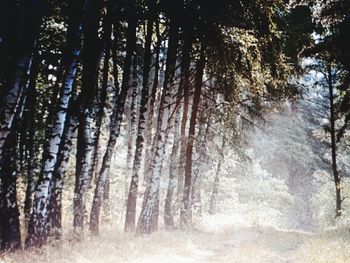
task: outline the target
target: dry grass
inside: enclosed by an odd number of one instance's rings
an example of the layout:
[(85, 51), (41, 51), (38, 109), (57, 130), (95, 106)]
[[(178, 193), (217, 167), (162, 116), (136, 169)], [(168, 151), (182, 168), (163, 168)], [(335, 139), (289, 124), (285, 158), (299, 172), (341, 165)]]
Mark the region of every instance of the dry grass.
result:
[(228, 229), (224, 232), (212, 232), (194, 231), (188, 232), (176, 231), (172, 232), (160, 231), (148, 237), (135, 237), (129, 234), (125, 234), (113, 227), (103, 230), (100, 237), (92, 237), (88, 235), (81, 241), (74, 241), (68, 234), (63, 242), (57, 242), (46, 246), (39, 250), (22, 251), (11, 254), (3, 255), (0, 262), (9, 263), (16, 262), (31, 263), (35, 262), (66, 263), (133, 262), (159, 262), (163, 263), (184, 262), (231, 262), (248, 263), (261, 262), (274, 263), (278, 262), (313, 263), (339, 263), (350, 262), (350, 232), (345, 230), (334, 230), (315, 234), (295, 231), (287, 231), (266, 227), (234, 228)]

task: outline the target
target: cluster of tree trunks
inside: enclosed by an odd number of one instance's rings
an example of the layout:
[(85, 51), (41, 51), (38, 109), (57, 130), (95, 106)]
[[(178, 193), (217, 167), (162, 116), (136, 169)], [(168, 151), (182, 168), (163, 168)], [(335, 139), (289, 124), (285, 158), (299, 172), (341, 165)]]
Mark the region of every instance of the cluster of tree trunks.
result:
[[(235, 66), (236, 73), (249, 79), (252, 74), (250, 66), (241, 56), (239, 44), (228, 41), (223, 29), (237, 29), (248, 32), (258, 39), (274, 33), (259, 25), (274, 22), (267, 10), (260, 10), (260, 1), (252, 1), (248, 4), (223, 1), (221, 5), (197, 1), (137, 0), (126, 1), (78, 0), (63, 1), (26, 0), (10, 1), (0, 1), (0, 198), (0, 249), (14, 250), (21, 247), (20, 222), (16, 188), (19, 175), (25, 177), (27, 185), (24, 209), (26, 234), (25, 247), (34, 247), (44, 245), (50, 236), (62, 238), (62, 204), (64, 183), (70, 157), (76, 148), (73, 225), (78, 238), (87, 224), (92, 234), (99, 234), (101, 207), (108, 201), (112, 159), (124, 122), (129, 127), (126, 172), (127, 186), (125, 220), (125, 231), (143, 235), (157, 231), (160, 212), (164, 210), (164, 224), (169, 229), (177, 227), (192, 228), (193, 209), (200, 206), (200, 184), (202, 172), (200, 165), (206, 161), (204, 153), (210, 118), (201, 121), (205, 113), (215, 109), (215, 103), (207, 109), (205, 101), (217, 99), (212, 95), (232, 93), (228, 76), (232, 74), (232, 64), (245, 64)], [(212, 196), (211, 214), (216, 210), (221, 160), (217, 169)], [(168, 187), (162, 210), (160, 196), (160, 183), (163, 173), (169, 172)], [(105, 152), (101, 148), (104, 123), (109, 123), (108, 137)], [(93, 187), (92, 211), (87, 211), (87, 193)], [(261, 53), (267, 52), (266, 58), (278, 51), (263, 46)], [(165, 166), (168, 146), (172, 146), (169, 166)], [(146, 191), (140, 193), (140, 181), (143, 177)], [(221, 58), (222, 49), (231, 53), (229, 57)], [(276, 66), (266, 63), (265, 67), (271, 67), (273, 72)], [(193, 161), (196, 154), (200, 156), (198, 162)], [(265, 5), (278, 6), (278, 1)], [(112, 116), (105, 114), (109, 108)], [(143, 193), (143, 201), (137, 199)], [(226, 144), (224, 136), (222, 149)], [(232, 100), (227, 103), (238, 103)]]

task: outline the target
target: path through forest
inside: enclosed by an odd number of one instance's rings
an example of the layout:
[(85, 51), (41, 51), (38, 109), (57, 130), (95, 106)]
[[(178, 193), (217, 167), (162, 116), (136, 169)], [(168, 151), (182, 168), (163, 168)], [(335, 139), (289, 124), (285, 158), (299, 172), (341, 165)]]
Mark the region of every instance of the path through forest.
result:
[(319, 233), (313, 233), (298, 231), (277, 229), (257, 226), (257, 227), (242, 228), (224, 227), (218, 231), (212, 232), (196, 231), (186, 232), (178, 231), (170, 232), (160, 231), (148, 237), (137, 238), (133, 236), (105, 229), (100, 238), (87, 238), (82, 242), (74, 242), (66, 238), (63, 244), (58, 244), (54, 247), (49, 245), (39, 252), (31, 251), (18, 252), (13, 255), (7, 255), (1, 262), (48, 262), (52, 263), (65, 262), (75, 263), (122, 262), (143, 263), (152, 262), (173, 263), (182, 262), (186, 263), (217, 262), (232, 262), (247, 263), (262, 262), (266, 263), (335, 262), (350, 262), (350, 236), (349, 231), (334, 231)]

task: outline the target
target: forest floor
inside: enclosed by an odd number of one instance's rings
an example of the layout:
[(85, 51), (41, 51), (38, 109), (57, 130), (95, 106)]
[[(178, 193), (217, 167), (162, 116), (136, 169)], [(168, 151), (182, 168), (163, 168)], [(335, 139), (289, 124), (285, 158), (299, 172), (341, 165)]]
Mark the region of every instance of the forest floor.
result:
[(29, 263), (38, 262), (42, 263), (47, 262), (52, 263), (65, 262), (70, 263), (127, 262), (174, 263), (227, 262), (252, 263), (257, 262), (270, 263), (282, 263), (291, 262), (300, 263), (309, 262), (350, 263), (350, 230), (335, 229), (316, 233), (311, 233), (300, 231), (276, 229), (269, 227), (260, 227), (238, 228), (231, 227), (213, 231), (198, 230), (189, 232), (179, 231), (160, 231), (148, 237), (135, 237), (113, 229), (103, 229), (100, 237), (86, 237), (83, 241), (77, 242), (67, 238), (62, 242), (50, 244), (39, 250), (22, 251), (0, 257), (0, 263), (18, 262)]

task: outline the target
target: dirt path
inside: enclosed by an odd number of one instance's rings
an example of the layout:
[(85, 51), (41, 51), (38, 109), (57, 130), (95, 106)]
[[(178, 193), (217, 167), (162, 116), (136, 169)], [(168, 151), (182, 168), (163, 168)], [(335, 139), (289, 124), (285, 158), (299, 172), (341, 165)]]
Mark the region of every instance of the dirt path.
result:
[(83, 241), (74, 243), (66, 241), (61, 244), (49, 245), (38, 251), (26, 251), (0, 257), (0, 263), (20, 262), (27, 263), (39, 262), (44, 263), (100, 263), (124, 262), (141, 263), (204, 263), (209, 262), (218, 263), (222, 262), (243, 263), (343, 263), (350, 263), (350, 234), (343, 231), (334, 231), (327, 233), (318, 234), (296, 231), (287, 231), (264, 227), (253, 227), (249, 228), (242, 228), (228, 229), (222, 232), (210, 233), (201, 231), (183, 232), (178, 231), (170, 232), (160, 231), (148, 237), (136, 238), (132, 235), (127, 235), (109, 230), (104, 232), (100, 238), (87, 238)]

